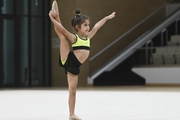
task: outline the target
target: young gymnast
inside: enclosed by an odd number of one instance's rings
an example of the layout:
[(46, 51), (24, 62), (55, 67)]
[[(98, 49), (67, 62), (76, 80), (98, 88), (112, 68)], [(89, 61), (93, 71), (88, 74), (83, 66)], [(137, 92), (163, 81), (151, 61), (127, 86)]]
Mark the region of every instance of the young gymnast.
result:
[[(89, 21), (88, 17), (86, 15), (82, 15), (80, 10), (78, 8), (75, 12), (76, 15), (72, 18), (71, 23), (74, 28), (76, 32), (76, 34), (71, 33), (67, 30), (65, 29), (61, 23), (58, 7), (56, 4), (56, 7), (51, 10), (50, 9), (49, 16), (51, 20), (54, 25), (54, 28), (57, 34), (60, 39), (60, 50), (59, 65), (64, 68), (67, 75), (68, 86), (69, 94), (69, 119), (72, 120), (81, 120), (80, 118), (75, 115), (75, 109), (76, 93), (76, 89), (78, 82), (78, 75), (80, 71), (79, 69), (80, 67), (85, 61), (88, 57), (90, 53), (90, 40), (96, 33), (106, 22), (106, 21), (111, 19), (115, 17), (115, 12), (114, 12), (100, 20), (100, 21), (96, 23), (94, 27), (90, 30)], [(72, 49), (72, 51), (71, 52), (70, 46), (68, 40), (70, 41)]]

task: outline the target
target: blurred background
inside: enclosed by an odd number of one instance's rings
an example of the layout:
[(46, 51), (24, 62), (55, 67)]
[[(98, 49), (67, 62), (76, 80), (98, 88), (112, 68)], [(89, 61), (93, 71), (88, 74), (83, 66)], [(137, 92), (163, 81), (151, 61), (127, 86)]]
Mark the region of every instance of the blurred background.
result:
[[(59, 10), (63, 26), (73, 33), (73, 31), (70, 22), (74, 15), (73, 13), (76, 8), (80, 9), (82, 13), (90, 17), (91, 29), (94, 24), (105, 16), (110, 14), (111, 12), (116, 11), (116, 17), (105, 24), (98, 32), (91, 42), (91, 53), (89, 59), (85, 62), (81, 68), (81, 72), (79, 76), (79, 86), (132, 86), (139, 85), (146, 86), (150, 85), (171, 86), (176, 86), (180, 85), (180, 0), (115, 0), (111, 1), (107, 0), (57, 0), (59, 6)], [(66, 75), (63, 69), (59, 67), (58, 63), (59, 51), (59, 39), (56, 34), (49, 18), (48, 13), (51, 8), (52, 0), (1, 0), (0, 3), (0, 88), (15, 87), (62, 87), (67, 86)]]

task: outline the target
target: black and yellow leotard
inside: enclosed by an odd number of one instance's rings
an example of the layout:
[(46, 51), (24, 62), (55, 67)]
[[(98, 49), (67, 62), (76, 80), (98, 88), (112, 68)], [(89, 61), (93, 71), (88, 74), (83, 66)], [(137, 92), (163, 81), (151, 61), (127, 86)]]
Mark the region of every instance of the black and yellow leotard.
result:
[(76, 40), (73, 44), (72, 42), (72, 46), (73, 50), (82, 49), (90, 50), (90, 40), (87, 36), (86, 39), (84, 39), (80, 38), (77, 34), (75, 34), (76, 38)]
[[(74, 54), (74, 52), (72, 51), (70, 51), (67, 57), (68, 58), (63, 61), (60, 60), (60, 55), (59, 58), (59, 64), (60, 66), (65, 68), (65, 71), (66, 73), (69, 72), (73, 74), (78, 75), (80, 71), (80, 69), (79, 69), (81, 65), (81, 64)], [(90, 50), (90, 40), (87, 36), (86, 39), (84, 39), (80, 38), (77, 34), (75, 34), (76, 38), (76, 40), (73, 44), (72, 42), (72, 46), (73, 50), (83, 49), (88, 50)]]

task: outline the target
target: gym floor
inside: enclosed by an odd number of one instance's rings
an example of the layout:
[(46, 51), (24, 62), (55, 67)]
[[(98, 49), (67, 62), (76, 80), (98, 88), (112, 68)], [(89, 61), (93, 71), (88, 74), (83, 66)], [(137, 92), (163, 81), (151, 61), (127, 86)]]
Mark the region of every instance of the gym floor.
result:
[[(160, 87), (138, 86), (120, 86), (116, 87), (96, 87), (78, 88), (77, 92), (76, 109), (76, 114), (83, 120), (180, 120), (180, 113), (179, 115), (180, 107), (180, 87)], [(33, 88), (29, 89), (0, 89), (0, 120), (68, 120), (68, 93), (67, 88)]]

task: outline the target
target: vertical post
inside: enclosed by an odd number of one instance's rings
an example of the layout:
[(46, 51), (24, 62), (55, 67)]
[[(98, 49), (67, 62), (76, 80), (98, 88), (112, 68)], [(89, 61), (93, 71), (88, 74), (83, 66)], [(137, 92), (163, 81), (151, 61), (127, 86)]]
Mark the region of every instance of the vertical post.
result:
[[(0, 59), (0, 87), (3, 86), (4, 77), (3, 72), (3, 56), (2, 58), (3, 52), (3, 39), (2, 41), (3, 37), (2, 39), (3, 34), (2, 36), (3, 32), (3, 29), (2, 25), (3, 27), (3, 22), (1, 12), (0, 10), (0, 25), (1, 26), (0, 29), (0, 56), (1, 54)], [(0, 2), (0, 9), (1, 9), (2, 6), (1, 5), (2, 2)]]
[(148, 40), (150, 41), (146, 42), (146, 54), (145, 52), (146, 56), (145, 54), (146, 58), (146, 65), (148, 65), (148, 55), (149, 47), (148, 46), (150, 42), (151, 44), (152, 40)]
[(175, 32), (176, 30), (176, 35), (178, 35), (178, 34), (179, 30), (178, 32), (179, 28), (178, 30), (179, 25), (178, 27), (179, 24), (178, 23), (180, 20), (180, 18), (177, 18), (175, 24), (175, 30), (176, 28)]
[(29, 57), (28, 66), (28, 78), (29, 76), (28, 81), (28, 86), (31, 87), (32, 85), (32, 80), (31, 67), (32, 69), (31, 64), (32, 59), (31, 56), (31, 0), (28, 0), (28, 34), (29, 32), (28, 37), (28, 47), (29, 45), (28, 50), (28, 59)]
[(161, 46), (164, 46), (164, 34), (166, 31), (166, 37), (165, 41), (167, 42), (168, 36), (168, 30), (166, 28), (162, 30), (161, 33)]
[[(153, 53), (153, 41), (151, 39), (151, 57)], [(152, 65), (152, 61), (151, 59), (151, 63)], [(152, 60), (152, 57), (151, 58)]]
[(166, 44), (167, 46), (168, 38), (168, 30), (166, 28)]
[(148, 55), (148, 44), (149, 40), (146, 44), (145, 54), (146, 58), (146, 66), (148, 63), (148, 57), (147, 59)]

